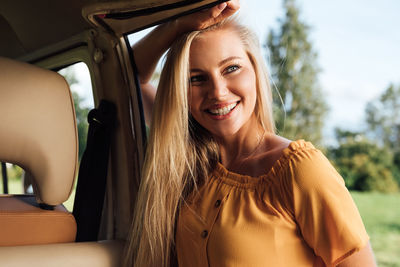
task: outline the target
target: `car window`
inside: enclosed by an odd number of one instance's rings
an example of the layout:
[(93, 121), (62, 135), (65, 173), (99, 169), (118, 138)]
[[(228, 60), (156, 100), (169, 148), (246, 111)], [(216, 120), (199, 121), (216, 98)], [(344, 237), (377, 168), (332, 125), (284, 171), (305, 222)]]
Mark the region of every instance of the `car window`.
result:
[(22, 194), (24, 191), (24, 186), (23, 188), (25, 173), (22, 168), (21, 168), (17, 165), (12, 164), (4, 162), (2, 162), (1, 165), (1, 177), (2, 179), (0, 185), (0, 193), (5, 194)]

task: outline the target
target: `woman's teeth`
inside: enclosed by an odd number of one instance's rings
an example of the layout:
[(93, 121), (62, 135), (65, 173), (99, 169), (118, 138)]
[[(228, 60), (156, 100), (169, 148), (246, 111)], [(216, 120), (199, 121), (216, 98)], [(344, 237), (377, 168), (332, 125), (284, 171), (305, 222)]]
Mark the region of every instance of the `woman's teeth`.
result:
[(211, 114), (216, 115), (224, 115), (228, 114), (231, 110), (235, 108), (238, 103), (236, 102), (237, 103), (233, 103), (222, 108), (216, 109), (210, 109), (208, 110)]

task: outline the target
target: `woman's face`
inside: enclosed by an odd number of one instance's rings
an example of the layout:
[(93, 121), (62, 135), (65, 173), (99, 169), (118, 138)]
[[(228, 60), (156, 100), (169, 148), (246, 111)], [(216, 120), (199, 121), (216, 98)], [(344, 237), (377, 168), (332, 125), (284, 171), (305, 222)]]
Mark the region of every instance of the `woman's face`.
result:
[(223, 29), (203, 33), (193, 41), (190, 50), (190, 75), (191, 91), (189, 95), (191, 114), (200, 124), (214, 135), (221, 137), (225, 137), (236, 134), (241, 129), (252, 127), (252, 124), (255, 120), (254, 110), (257, 96), (256, 87), (256, 75), (252, 64), (238, 36), (232, 31), (228, 29)]

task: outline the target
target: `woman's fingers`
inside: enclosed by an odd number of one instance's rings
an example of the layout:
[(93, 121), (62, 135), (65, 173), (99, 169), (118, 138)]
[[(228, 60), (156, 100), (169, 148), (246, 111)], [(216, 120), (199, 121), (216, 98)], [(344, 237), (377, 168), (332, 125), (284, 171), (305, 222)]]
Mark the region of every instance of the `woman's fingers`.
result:
[(240, 1), (238, 0), (230, 0), (232, 1), (228, 1), (227, 4), (226, 8), (223, 10), (222, 14), (224, 17), (224, 18), (228, 17), (232, 15), (237, 11), (239, 10), (240, 6)]
[(218, 20), (220, 21), (231, 16), (237, 11), (238, 11), (240, 7), (240, 3), (239, 0), (232, 0), (225, 3), (227, 4), (220, 14)]
[(214, 24), (219, 22), (219, 21), (223, 20), (223, 16), (222, 15), (227, 6), (226, 2), (224, 2), (210, 9), (208, 14), (208, 18), (205, 19), (204, 22), (205, 27), (207, 27)]
[(214, 20), (213, 24), (217, 23), (231, 16), (237, 11), (238, 11), (240, 7), (240, 3), (239, 0), (230, 0), (232, 1), (225, 2), (220, 4), (213, 8), (212, 12), (213, 12), (212, 16), (214, 19)]
[(228, 7), (236, 12), (240, 7), (240, 1), (238, 0), (231, 0), (227, 2)]
[(223, 3), (222, 3), (218, 5), (217, 6), (218, 9), (222, 11), (224, 10), (227, 5), (227, 3), (225, 2)]
[(201, 28), (205, 28), (212, 25), (217, 23), (234, 14), (240, 7), (239, 1), (237, 0), (230, 0), (232, 1), (225, 2), (211, 8), (207, 10), (209, 12), (205, 12), (208, 14), (208, 19), (204, 19), (203, 23)]
[(239, 0), (233, 0), (221, 3), (211, 8), (206, 9), (187, 16), (182, 17), (178, 19), (180, 27), (184, 32), (192, 30), (200, 30), (208, 27), (219, 22), (232, 15), (240, 8)]

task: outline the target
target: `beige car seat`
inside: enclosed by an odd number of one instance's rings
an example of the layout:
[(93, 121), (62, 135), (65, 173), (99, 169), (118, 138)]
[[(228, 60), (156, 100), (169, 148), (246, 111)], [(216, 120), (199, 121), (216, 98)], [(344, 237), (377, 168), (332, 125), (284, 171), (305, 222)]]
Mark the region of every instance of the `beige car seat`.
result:
[(74, 106), (69, 87), (64, 78), (57, 73), (28, 64), (0, 57), (0, 161), (17, 164), (32, 175), (32, 182), (34, 195), (0, 195), (0, 246), (10, 246), (74, 242), (76, 233), (76, 223), (74, 217), (61, 204), (67, 200), (73, 188), (76, 172), (78, 145)]

